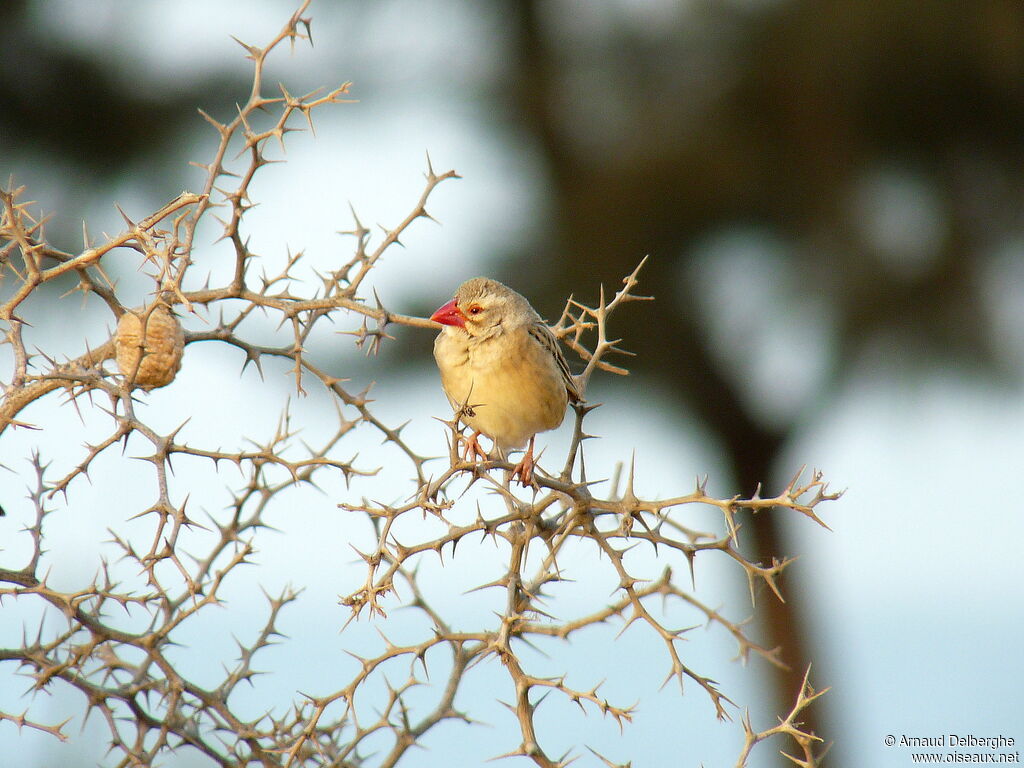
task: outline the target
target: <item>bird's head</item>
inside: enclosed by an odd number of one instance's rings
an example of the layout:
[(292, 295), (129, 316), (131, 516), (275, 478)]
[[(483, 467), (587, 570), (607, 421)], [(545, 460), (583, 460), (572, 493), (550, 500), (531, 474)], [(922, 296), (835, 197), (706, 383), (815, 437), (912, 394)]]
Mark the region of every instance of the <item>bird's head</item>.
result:
[(457, 290), (454, 298), (435, 311), (430, 319), (443, 325), (461, 329), (471, 337), (485, 337), (531, 322), (536, 316), (526, 299), (516, 292), (499, 282), (488, 278), (478, 277), (465, 282)]

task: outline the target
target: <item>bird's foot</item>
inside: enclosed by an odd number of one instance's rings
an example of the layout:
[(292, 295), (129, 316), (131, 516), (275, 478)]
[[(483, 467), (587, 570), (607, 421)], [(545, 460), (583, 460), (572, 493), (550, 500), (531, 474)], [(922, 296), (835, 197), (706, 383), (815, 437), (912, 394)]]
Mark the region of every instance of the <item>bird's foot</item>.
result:
[(467, 461), (473, 462), (477, 460), (486, 461), (489, 459), (488, 454), (480, 447), (479, 440), (480, 432), (476, 430), (465, 442), (465, 450), (463, 458)]
[(535, 464), (533, 452), (534, 446), (534, 440), (531, 438), (529, 445), (520, 462), (513, 468), (510, 480), (514, 480), (518, 477), (522, 486), (525, 488), (533, 484), (533, 469)]

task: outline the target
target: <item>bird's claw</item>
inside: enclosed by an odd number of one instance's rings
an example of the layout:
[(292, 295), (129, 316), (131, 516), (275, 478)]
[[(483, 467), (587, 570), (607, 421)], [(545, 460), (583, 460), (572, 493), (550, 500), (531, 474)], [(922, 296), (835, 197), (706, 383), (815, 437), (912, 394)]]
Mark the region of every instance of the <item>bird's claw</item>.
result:
[(489, 457), (485, 451), (479, 446), (479, 440), (480, 432), (475, 432), (468, 438), (466, 438), (465, 445), (464, 460), (471, 462), (478, 460), (487, 461)]
[(532, 437), (529, 445), (522, 458), (519, 463), (514, 466), (509, 481), (513, 481), (518, 477), (521, 484), (524, 488), (534, 484), (533, 477), (533, 469), (535, 465), (533, 450), (534, 445)]
[[(517, 478), (524, 488), (535, 485), (533, 472), (535, 464), (533, 448), (534, 444), (532, 437), (529, 445), (522, 458), (513, 468), (510, 480), (514, 482)], [(464, 461), (471, 462), (480, 461), (485, 462), (491, 458), (482, 448), (479, 443), (481, 432), (473, 432), (469, 437), (464, 437), (465, 445), (462, 457)]]
[(532, 485), (533, 479), (533, 465), (532, 461), (528, 463), (524, 461), (519, 462), (513, 469), (510, 480), (514, 481), (518, 478), (521, 484), (524, 488)]

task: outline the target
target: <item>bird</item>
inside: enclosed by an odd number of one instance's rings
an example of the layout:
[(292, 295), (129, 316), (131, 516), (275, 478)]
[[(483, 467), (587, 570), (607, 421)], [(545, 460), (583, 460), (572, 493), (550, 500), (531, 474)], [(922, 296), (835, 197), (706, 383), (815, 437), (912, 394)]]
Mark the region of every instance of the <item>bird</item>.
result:
[(484, 277), (477, 277), (460, 284), (453, 298), (434, 312), (430, 319), (443, 326), (434, 343), (434, 356), (440, 372), (442, 387), (447, 398), (473, 432), (466, 445), (466, 458), (487, 457), (477, 442), (481, 433), (491, 439), (501, 458), (506, 458), (508, 451), (528, 446), (521, 460), (514, 468), (510, 480), (518, 479), (525, 488), (533, 482), (534, 442), (537, 433), (557, 428), (562, 423), (568, 403), (583, 401), (580, 390), (559, 347), (558, 340), (524, 296), (498, 281)]

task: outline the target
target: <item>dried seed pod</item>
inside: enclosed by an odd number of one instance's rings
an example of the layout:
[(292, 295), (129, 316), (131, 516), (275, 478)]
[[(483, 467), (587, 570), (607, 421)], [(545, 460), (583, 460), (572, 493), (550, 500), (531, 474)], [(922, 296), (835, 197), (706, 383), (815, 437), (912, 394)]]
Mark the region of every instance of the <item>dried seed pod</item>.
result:
[[(115, 339), (116, 359), (120, 372), (137, 386), (147, 391), (169, 384), (174, 378), (181, 365), (184, 345), (184, 333), (178, 318), (165, 306), (161, 304), (151, 311), (146, 318), (145, 310), (140, 316), (130, 311), (125, 312), (120, 319)], [(145, 333), (143, 333), (143, 318), (145, 318)]]

